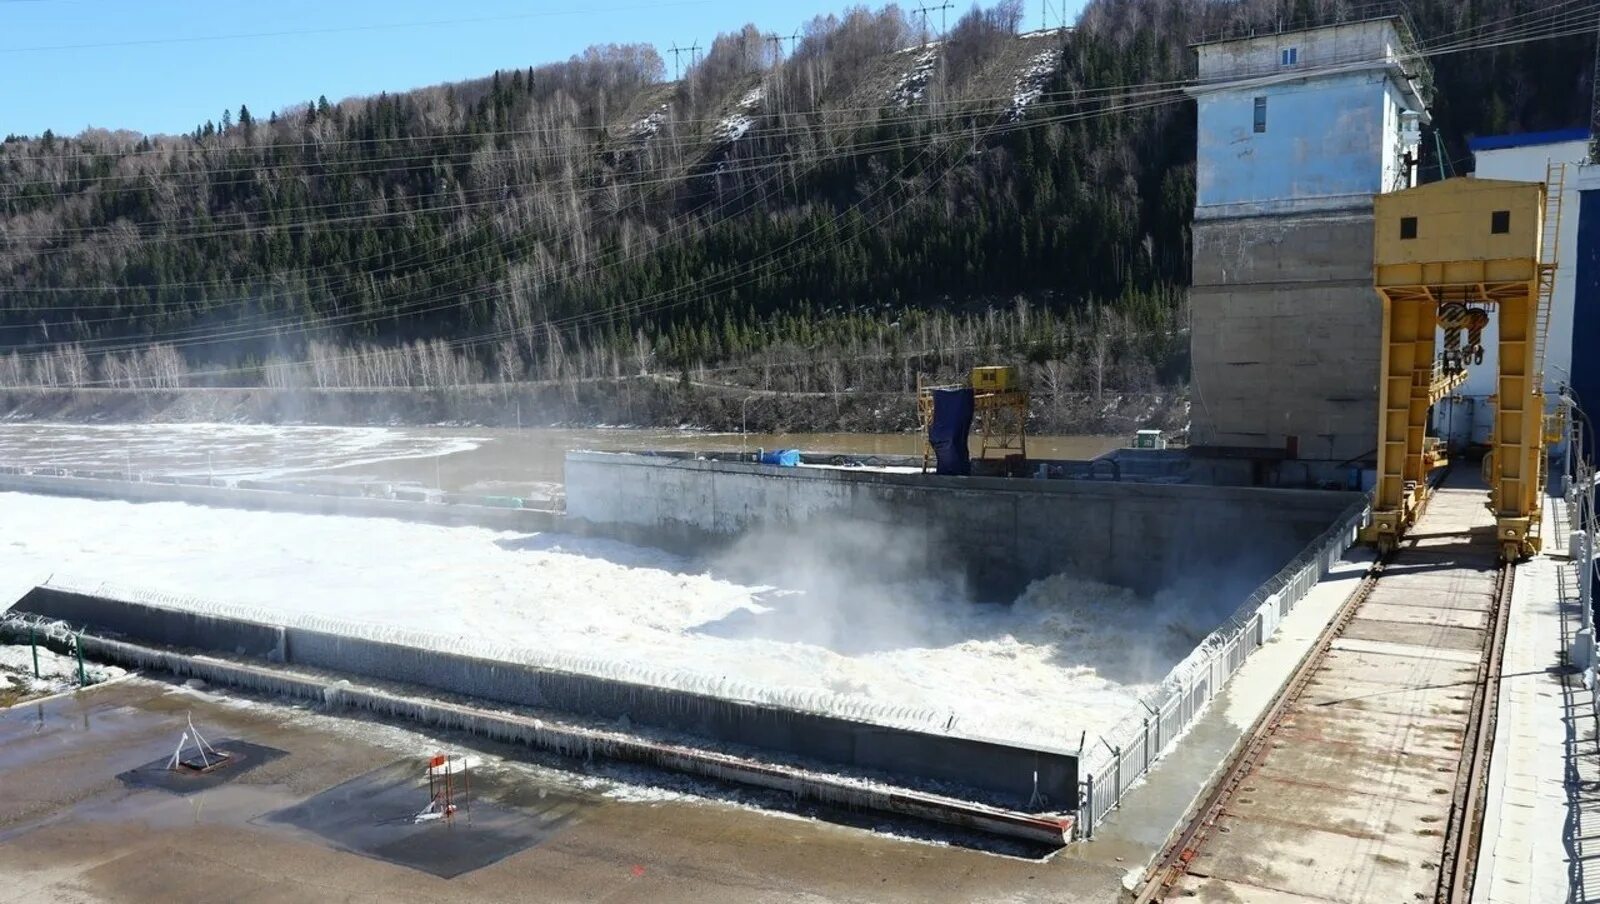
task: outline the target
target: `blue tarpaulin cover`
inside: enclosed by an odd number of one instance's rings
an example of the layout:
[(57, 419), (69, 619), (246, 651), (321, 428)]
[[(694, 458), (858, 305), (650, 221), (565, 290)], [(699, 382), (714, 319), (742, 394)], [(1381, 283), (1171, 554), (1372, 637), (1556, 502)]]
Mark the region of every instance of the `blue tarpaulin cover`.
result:
[(970, 474), (971, 466), (967, 442), (974, 413), (974, 398), (971, 388), (956, 389), (932, 389), (933, 414), (928, 433), (929, 444), (934, 450), (937, 474), (965, 476)]
[(801, 460), (801, 452), (797, 449), (790, 449), (786, 450), (780, 450), (764, 451), (760, 457), (760, 463), (785, 467), (795, 467), (799, 465)]

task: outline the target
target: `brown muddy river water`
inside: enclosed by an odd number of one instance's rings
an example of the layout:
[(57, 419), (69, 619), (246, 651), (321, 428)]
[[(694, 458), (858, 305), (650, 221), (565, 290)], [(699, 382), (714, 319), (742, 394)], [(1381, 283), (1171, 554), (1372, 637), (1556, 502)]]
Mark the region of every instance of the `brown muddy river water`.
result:
[[(803, 451), (891, 455), (921, 455), (922, 441), (920, 434), (766, 434), (710, 433), (655, 429), (513, 429), (434, 427), (342, 427), (217, 424), (86, 425), (29, 423), (0, 425), (0, 465), (116, 470), (132, 475), (176, 475), (266, 479), (292, 476), (390, 482), (485, 495), (548, 496), (559, 490), (567, 450), (719, 450), (797, 448)], [(1128, 443), (1120, 436), (1042, 436), (1028, 438), (1030, 457), (1085, 460)]]

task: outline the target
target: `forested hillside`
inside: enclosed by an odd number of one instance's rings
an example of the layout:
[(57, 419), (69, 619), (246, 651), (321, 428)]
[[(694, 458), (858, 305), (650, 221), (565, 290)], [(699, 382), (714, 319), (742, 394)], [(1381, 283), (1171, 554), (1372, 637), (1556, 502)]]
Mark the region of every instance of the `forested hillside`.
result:
[[(1193, 188), (1194, 110), (1177, 87), (1194, 73), (1190, 44), (1204, 36), (1368, 16), (1382, 9), (1332, 0), (1092, 0), (1076, 29), (1019, 35), (1020, 3), (972, 10), (935, 43), (898, 7), (814, 19), (791, 47), (747, 27), (721, 36), (678, 82), (667, 82), (659, 53), (646, 45), (594, 47), (567, 62), (496, 73), (477, 81), (256, 114), (244, 104), (180, 137), (105, 132), (8, 138), (0, 148), (0, 352), (0, 385), (107, 386), (389, 386), (525, 380), (578, 381), (670, 376), (686, 388), (717, 382), (786, 393), (907, 390), (919, 374), (948, 375), (977, 360), (1025, 363), (1050, 397), (1173, 389), (1186, 380), (1186, 286)], [(1408, 9), (1424, 47), (1458, 50), (1435, 57), (1437, 144), (1428, 136), (1423, 171), (1430, 177), (1468, 167), (1467, 136), (1586, 123), (1593, 37), (1513, 42), (1595, 17), (1589, 0), (1413, 0)]]

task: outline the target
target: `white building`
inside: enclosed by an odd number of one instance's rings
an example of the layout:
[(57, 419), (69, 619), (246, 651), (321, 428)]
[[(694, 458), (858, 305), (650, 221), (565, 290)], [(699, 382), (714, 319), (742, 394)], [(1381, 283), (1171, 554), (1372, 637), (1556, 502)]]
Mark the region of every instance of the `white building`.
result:
[[(1552, 304), (1546, 358), (1546, 391), (1551, 392), (1570, 377), (1573, 352), (1573, 323), (1579, 218), (1578, 165), (1587, 160), (1589, 136), (1587, 128), (1561, 131), (1479, 138), (1468, 143), (1475, 160), (1475, 177), (1543, 183), (1550, 162), (1567, 163), (1562, 219), (1558, 237), (1558, 266)], [(1452, 399), (1441, 403), (1435, 410), (1435, 430), (1441, 435), (1448, 435), (1455, 444), (1488, 444), (1491, 435), (1498, 360), (1498, 321), (1493, 317), (1484, 332), (1484, 363), (1469, 368), (1467, 380)]]
[(1411, 186), (1408, 160), (1414, 158), (1427, 110), (1398, 19), (1378, 19), (1198, 45), (1198, 85), (1190, 90), (1198, 106), (1197, 191), (1196, 220), (1327, 211), (1370, 210), (1372, 195)]
[(1421, 124), (1426, 122), (1427, 65), (1417, 57), (1408, 28), (1400, 18), (1382, 18), (1198, 44), (1198, 82), (1188, 90), (1198, 104), (1197, 194), (1193, 228), (1191, 450), (1199, 480), (1303, 486), (1343, 481), (1375, 452), (1382, 321), (1380, 301), (1373, 289), (1373, 197), (1411, 185)]

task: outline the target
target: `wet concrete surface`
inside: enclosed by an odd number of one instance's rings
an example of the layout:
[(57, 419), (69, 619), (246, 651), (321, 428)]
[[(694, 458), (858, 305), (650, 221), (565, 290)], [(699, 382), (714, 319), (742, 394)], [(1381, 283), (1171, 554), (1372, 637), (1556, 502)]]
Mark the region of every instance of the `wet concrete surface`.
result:
[(230, 782), (258, 767), (286, 755), (284, 751), (236, 739), (226, 738), (215, 743), (208, 756), (185, 739), (180, 769), (170, 769), (171, 757), (162, 757), (121, 773), (117, 777), (130, 787), (154, 789), (180, 795), (198, 793)]
[[(799, 901), (1116, 901), (1122, 869), (1071, 857), (1028, 859), (903, 838), (728, 802), (638, 788), (613, 789), (584, 776), (500, 759), (505, 750), (428, 737), (400, 727), (191, 692), (145, 678), (133, 678), (0, 713), (0, 902), (349, 901), (691, 901), (702, 902)], [(183, 796), (127, 785), (117, 775), (170, 754), (190, 717), (206, 735), (240, 739), (286, 752), (217, 786)], [(407, 815), (427, 803), (423, 764), (442, 745), (486, 759), (474, 773), (473, 823), (406, 825)]]
[[(475, 870), (554, 837), (577, 820), (587, 806), (578, 796), (548, 793), (522, 806), (510, 806), (502, 800), (518, 783), (479, 769), (477, 790), (472, 787), (472, 769), (454, 775), (450, 798), (455, 811), (446, 822), (417, 820), (434, 788), (430, 785), (414, 757), (385, 766), (334, 787), (303, 802), (265, 816), (266, 820), (308, 830), (342, 849), (448, 878)], [(438, 793), (444, 793), (442, 777), (437, 783)]]

